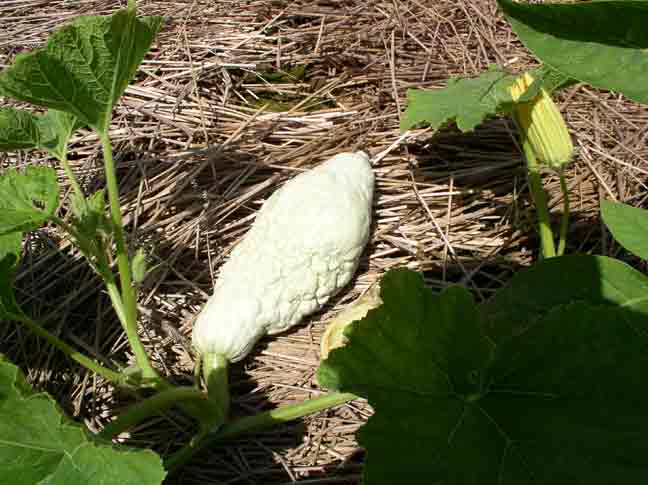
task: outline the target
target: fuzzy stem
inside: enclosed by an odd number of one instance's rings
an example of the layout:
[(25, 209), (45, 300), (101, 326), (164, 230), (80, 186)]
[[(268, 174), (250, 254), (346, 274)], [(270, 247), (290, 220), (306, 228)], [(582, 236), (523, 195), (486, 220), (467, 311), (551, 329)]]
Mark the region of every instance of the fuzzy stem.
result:
[(561, 168), (559, 173), (561, 190), (563, 198), (563, 211), (560, 229), (560, 237), (557, 252), (557, 256), (560, 256), (564, 254), (566, 247), (566, 243), (569, 226), (570, 208), (569, 193), (564, 174), (564, 170)]
[(539, 231), (541, 242), (541, 250), (543, 258), (550, 258), (556, 255), (551, 226), (546, 194), (543, 188), (535, 153), (525, 134), (521, 132), (522, 146), (527, 161), (528, 173), (529, 187), (537, 212)]
[(104, 158), (106, 179), (112, 222), (117, 253), (117, 259), (124, 315), (124, 327), (131, 347), (135, 355), (138, 366), (142, 371), (142, 376), (146, 379), (159, 380), (159, 376), (151, 364), (146, 351), (139, 337), (137, 330), (137, 312), (135, 290), (132, 284), (131, 269), (128, 254), (128, 250), (125, 239), (119, 197), (119, 191), (110, 140), (106, 130), (100, 135)]
[(52, 334), (35, 321), (23, 314), (13, 314), (12, 319), (24, 324), (31, 332), (47, 341), (47, 342), (67, 355), (73, 360), (92, 371), (117, 385), (125, 385), (125, 377), (120, 373), (107, 368), (96, 362), (84, 354), (78, 351), (59, 338)]
[(116, 419), (104, 427), (97, 437), (109, 440), (139, 423), (148, 417), (159, 414), (168, 409), (181, 402), (206, 400), (206, 396), (201, 392), (193, 387), (173, 387), (158, 393), (130, 407)]
[(252, 416), (243, 418), (223, 425), (217, 433), (210, 433), (202, 432), (169, 458), (164, 464), (171, 474), (181, 466), (186, 463), (199, 451), (210, 444), (232, 438), (244, 433), (255, 432), (279, 424), (287, 422), (357, 399), (356, 395), (349, 393), (332, 393), (321, 397), (308, 400), (298, 404), (284, 406)]

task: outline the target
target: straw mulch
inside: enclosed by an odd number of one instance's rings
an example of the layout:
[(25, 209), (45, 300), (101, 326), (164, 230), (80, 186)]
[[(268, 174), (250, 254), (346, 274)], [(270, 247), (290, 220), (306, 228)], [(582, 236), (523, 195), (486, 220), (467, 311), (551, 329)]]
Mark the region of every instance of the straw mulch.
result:
[[(451, 128), (435, 134), (422, 129), (402, 137), (398, 119), (405, 106), (408, 87), (440, 88), (450, 75), (476, 75), (494, 63), (516, 72), (536, 64), (517, 40), (491, 0), (305, 1), (140, 0), (140, 12), (167, 16), (166, 25), (115, 112), (111, 133), (119, 168), (123, 206), (131, 245), (146, 247), (153, 268), (140, 291), (141, 334), (159, 370), (177, 382), (191, 383), (193, 365), (190, 348), (191, 322), (209, 295), (220, 265), (250, 225), (263, 200), (290, 177), (342, 151), (365, 149), (376, 159), (375, 229), (356, 278), (326, 309), (286, 334), (263, 340), (248, 359), (232, 368), (233, 415), (245, 415), (321, 394), (315, 380), (319, 359), (319, 340), (327, 320), (391, 268), (405, 266), (424, 272), (428, 284), (436, 289), (457, 282), (471, 289), (477, 299), (488, 298), (514, 271), (535, 261), (538, 246), (523, 166), (510, 121), (503, 118), (489, 120), (474, 133), (461, 134)], [(648, 111), (622, 97), (577, 84), (558, 97), (580, 153), (567, 172), (573, 211), (569, 249), (615, 254), (617, 249), (599, 223), (597, 208), (601, 196), (641, 205), (644, 201), (648, 151), (644, 142)], [(365, 401), (356, 402), (204, 452), (173, 481), (179, 483), (358, 483), (363, 456), (354, 434), (372, 413)], [(133, 361), (99, 279), (59, 233), (47, 228), (27, 236), (25, 261), (16, 280), (19, 299), (26, 309), (60, 335), (104, 361)], [(5, 322), (0, 328), (0, 349), (25, 368), (31, 383), (52, 393), (68, 412), (97, 430), (129, 400), (16, 326)], [(0, 63), (7, 64), (19, 52), (40, 45), (52, 30), (80, 14), (108, 14), (121, 3), (107, 0), (62, 1), (4, 0), (0, 8)], [(124, 438), (130, 444), (169, 453), (189, 438), (187, 420), (176, 413), (151, 421)], [(72, 162), (89, 194), (103, 186), (101, 155), (95, 135), (82, 131), (72, 140)], [(40, 154), (3, 154), (2, 166), (56, 163)], [(557, 177), (545, 177), (556, 223), (563, 207)], [(61, 177), (64, 205), (69, 190)]]

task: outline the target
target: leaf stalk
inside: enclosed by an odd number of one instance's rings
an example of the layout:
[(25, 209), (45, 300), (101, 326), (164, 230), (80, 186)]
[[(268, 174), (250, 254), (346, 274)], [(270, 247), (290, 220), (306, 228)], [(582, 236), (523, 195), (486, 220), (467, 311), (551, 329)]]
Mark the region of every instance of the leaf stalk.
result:
[(139, 423), (149, 417), (161, 413), (179, 403), (183, 403), (189, 401), (206, 401), (206, 395), (193, 387), (173, 387), (162, 391), (142, 401), (131, 406), (122, 414), (106, 426), (98, 435), (98, 437), (109, 440)]
[(215, 433), (201, 432), (167, 460), (165, 465), (169, 473), (174, 473), (181, 466), (186, 463), (198, 452), (210, 444), (232, 438), (245, 433), (254, 432), (280, 424), (284, 423), (355, 400), (359, 397), (350, 393), (342, 393), (336, 392), (300, 403), (281, 407), (251, 416), (242, 418), (224, 425)]
[(49, 332), (41, 325), (24, 314), (14, 314), (11, 318), (25, 325), (31, 332), (40, 337), (56, 348), (65, 353), (70, 358), (83, 366), (117, 385), (122, 386), (126, 385), (126, 380), (125, 376), (118, 372), (107, 368), (96, 362), (81, 352), (78, 351), (62, 340)]
[(139, 337), (137, 329), (137, 313), (135, 289), (132, 280), (130, 264), (127, 245), (125, 240), (122, 215), (119, 199), (119, 192), (110, 139), (106, 128), (100, 135), (104, 158), (106, 181), (117, 254), (117, 259), (124, 316), (123, 325), (138, 365), (142, 372), (142, 376), (146, 379), (158, 380), (160, 377), (151, 364), (147, 353)]

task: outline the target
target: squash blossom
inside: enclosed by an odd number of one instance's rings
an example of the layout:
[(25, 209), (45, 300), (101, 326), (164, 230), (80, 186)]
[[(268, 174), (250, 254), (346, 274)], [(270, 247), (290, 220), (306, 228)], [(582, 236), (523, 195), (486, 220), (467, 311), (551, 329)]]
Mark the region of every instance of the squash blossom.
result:
[[(539, 163), (557, 169), (571, 161), (574, 151), (572, 142), (564, 120), (558, 108), (545, 89), (541, 88), (538, 95), (530, 101), (514, 104), (513, 115), (521, 135), (527, 139), (533, 149)], [(532, 84), (534, 80), (530, 73), (525, 73), (508, 89), (514, 101), (520, 98)]]

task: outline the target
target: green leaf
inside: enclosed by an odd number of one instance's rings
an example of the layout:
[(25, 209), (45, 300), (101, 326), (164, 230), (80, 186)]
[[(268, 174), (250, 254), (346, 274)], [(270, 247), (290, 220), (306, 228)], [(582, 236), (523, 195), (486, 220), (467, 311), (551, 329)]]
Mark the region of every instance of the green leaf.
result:
[(583, 255), (571, 255), (547, 259), (527, 269), (517, 272), (507, 287), (497, 292), (494, 297), (482, 306), (482, 313), (489, 336), (497, 340), (507, 338), (530, 322), (548, 312), (554, 307), (575, 302), (585, 302), (598, 305), (623, 306), (633, 310), (639, 319), (648, 314), (648, 277), (622, 262), (608, 257)]
[[(319, 380), (327, 387), (340, 389), (349, 381), (360, 382), (364, 393), (377, 396), (382, 394), (380, 386), (387, 381), (394, 386), (414, 379), (416, 389), (425, 394), (448, 394), (453, 386), (477, 390), (478, 383), (470, 373), (489, 359), (491, 345), (480, 333), (478, 315), (468, 291), (458, 288), (449, 288), (439, 298), (423, 286), (423, 280), (418, 273), (399, 269), (388, 272), (381, 283), (381, 297), (385, 303), (376, 309), (370, 310), (361, 326), (350, 325), (344, 332), (357, 346), (354, 354), (333, 350), (319, 370)], [(408, 360), (397, 362), (400, 351), (407, 349), (412, 352), (410, 358), (419, 360), (418, 366), (410, 367)], [(460, 350), (464, 343), (469, 343), (473, 349), (464, 355)], [(454, 375), (441, 375), (438, 371), (451, 369), (455, 370)], [(469, 322), (463, 327), (456, 325), (457, 321)], [(401, 320), (412, 324), (400, 327)]]
[(20, 259), (22, 234), (18, 232), (14, 233), (11, 233), (0, 236), (0, 268), (6, 268), (11, 270), (15, 270)]
[(472, 130), (488, 116), (496, 114), (503, 103), (510, 103), (512, 99), (508, 89), (518, 77), (496, 69), (492, 68), (475, 79), (450, 79), (446, 88), (430, 91), (423, 91), (416, 89), (408, 89), (407, 94), (407, 107), (401, 119), (401, 130), (404, 131), (421, 124), (427, 124), (436, 129), (450, 122), (455, 121), (459, 129), (464, 132)]
[(161, 483), (166, 475), (160, 457), (151, 451), (119, 448), (94, 440), (84, 429), (61, 414), (54, 400), (47, 394), (34, 392), (29, 386), (20, 370), (15, 366), (5, 361), (0, 364), (0, 460), (4, 484), (33, 484), (40, 483), (74, 485), (155, 485)]
[(14, 169), (7, 170), (0, 178), (0, 235), (12, 232), (22, 232), (36, 229), (53, 216), (58, 206), (58, 187), (56, 173), (53, 169), (45, 167), (28, 166), (22, 173)]
[(648, 259), (648, 210), (634, 207), (624, 204), (603, 200), (601, 203), (601, 213), (604, 221), (614, 237), (625, 249), (647, 261)]
[[(482, 424), (498, 435), (500, 459), (485, 471), (475, 470), (478, 477), (490, 471), (491, 483), (524, 484), (607, 485), (611, 483), (644, 484), (648, 475), (648, 456), (645, 452), (648, 446), (648, 394), (645, 389), (645, 371), (648, 367), (648, 331), (645, 315), (640, 320), (630, 309), (617, 306), (592, 306), (586, 303), (575, 303), (556, 308), (522, 334), (510, 340), (498, 350), (497, 357), (487, 372), (489, 381), (488, 390), (475, 406), (481, 416)], [(641, 321), (642, 328), (635, 328), (636, 321)], [(466, 439), (475, 439), (467, 432)], [(456, 435), (461, 436), (463, 430), (457, 430)]]
[(10, 108), (0, 108), (0, 151), (24, 150), (29, 149), (36, 148), (41, 146), (41, 133), (37, 121), (37, 116), (27, 111)]
[(64, 160), (67, 155), (68, 143), (73, 133), (84, 125), (74, 115), (65, 112), (50, 109), (45, 115), (38, 118), (38, 124), (39, 128), (43, 134), (41, 147), (47, 150), (53, 156), (60, 160)]
[(13, 316), (22, 313), (15, 299), (12, 287), (13, 277), (19, 263), (21, 254), (21, 248), (22, 234), (17, 232), (0, 235), (0, 319), (9, 320), (13, 319)]
[(497, 0), (516, 33), (525, 46), (544, 63), (572, 78), (589, 83), (594, 87), (618, 91), (638, 102), (648, 103), (648, 89), (640, 80), (648, 78), (648, 31), (645, 27), (648, 22), (648, 3), (644, 1), (603, 1), (554, 4), (536, 4), (518, 3), (511, 0)]
[(345, 347), (332, 351), (319, 370), (318, 381), (326, 387), (352, 392), (368, 398), (377, 413), (360, 433), (360, 443), (368, 449), (368, 459), (365, 469), (366, 483), (434, 483), (435, 474), (428, 475), (429, 467), (434, 465), (437, 454), (433, 444), (451, 431), (452, 424), (443, 424), (434, 416), (461, 416), (463, 402), (455, 396), (456, 392), (474, 395), (480, 392), (482, 380), (478, 371), (489, 361), (492, 348), (490, 342), (481, 335), (477, 310), (468, 292), (459, 288), (450, 288), (438, 296), (423, 287), (423, 280), (419, 274), (406, 270), (391, 270), (381, 282), (382, 306), (370, 311), (362, 321), (351, 324), (345, 332), (350, 341)]
[(19, 110), (12, 108), (0, 108), (0, 151), (6, 151), (36, 149), (44, 149), (60, 160), (66, 156), (67, 150), (67, 144), (74, 131), (80, 127), (78, 120), (71, 114), (50, 109), (45, 115), (39, 115), (23, 110)]
[[(539, 83), (549, 94), (557, 90), (566, 88), (577, 83), (578, 81), (546, 65), (544, 65), (539, 68), (531, 71), (532, 75), (536, 80), (532, 85), (529, 90), (530, 91), (534, 88), (534, 84)], [(525, 100), (525, 95), (523, 94), (520, 99)]]
[(500, 111), (510, 112), (515, 104), (531, 101), (540, 94), (541, 87), (549, 94), (553, 92), (570, 86), (576, 83), (577, 81), (566, 76), (560, 72), (555, 70), (548, 66), (544, 65), (539, 68), (529, 71), (534, 80), (531, 85), (518, 99), (514, 104), (512, 101), (504, 102), (500, 107)]
[(509, 91), (510, 87), (521, 74), (509, 74), (492, 65), (488, 71), (476, 78), (470, 79), (454, 78), (449, 80), (445, 88), (432, 91), (413, 89), (408, 90), (408, 105), (401, 119), (401, 131), (423, 124), (437, 129), (452, 121), (456, 122), (459, 129), (464, 132), (471, 131), (487, 117), (499, 113), (511, 111), (515, 104), (530, 101), (539, 94), (541, 87), (550, 93), (555, 90), (574, 84), (574, 80), (547, 66), (530, 71), (535, 80), (527, 90), (518, 100), (514, 101)]
[(323, 385), (367, 397), (375, 412), (359, 433), (359, 442), (367, 450), (364, 484), (425, 483), (451, 485), (529, 485), (533, 484), (606, 485), (610, 483), (643, 484), (648, 473), (648, 413), (648, 394), (645, 390), (645, 370), (648, 366), (648, 347), (646, 318), (639, 329), (627, 323), (635, 320), (632, 309), (579, 303), (552, 308), (546, 315), (492, 351), (492, 343), (480, 334), (480, 310), (465, 291), (453, 287), (436, 296), (422, 287), (422, 278), (402, 270), (388, 273), (381, 284), (384, 304), (350, 326), (347, 346), (333, 351), (321, 365), (318, 378)]
[(108, 17), (80, 17), (52, 35), (45, 47), (16, 57), (15, 63), (0, 74), (0, 92), (16, 99), (70, 113), (83, 122), (93, 127), (100, 133), (106, 133), (113, 106), (126, 88), (144, 57), (161, 25), (161, 17), (149, 17), (137, 18), (133, 9), (123, 9)]

